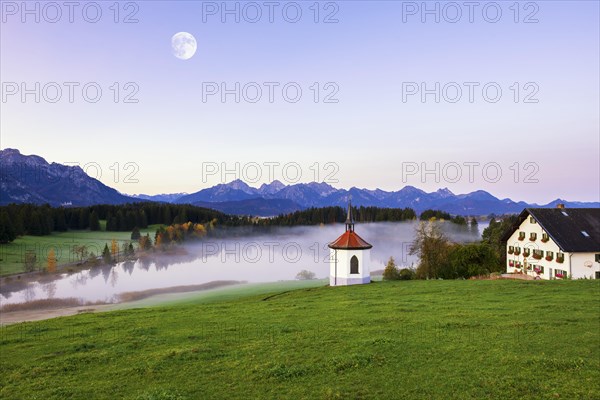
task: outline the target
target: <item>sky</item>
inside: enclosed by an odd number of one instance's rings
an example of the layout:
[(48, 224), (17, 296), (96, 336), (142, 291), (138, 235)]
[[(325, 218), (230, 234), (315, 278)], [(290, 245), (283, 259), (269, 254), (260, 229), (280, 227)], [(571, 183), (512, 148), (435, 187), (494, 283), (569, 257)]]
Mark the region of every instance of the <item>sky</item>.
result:
[[(0, 148), (17, 148), (24, 154), (38, 154), (50, 162), (79, 165), (106, 184), (128, 194), (191, 192), (239, 178), (255, 186), (277, 179), (286, 184), (322, 180), (336, 187), (397, 190), (408, 184), (431, 192), (445, 186), (457, 194), (483, 189), (498, 197), (544, 204), (556, 198), (584, 201), (600, 201), (599, 1), (475, 2), (327, 1), (267, 2), (137, 1), (65, 2), (1, 1), (0, 58), (1, 101), (0, 106)], [(181, 31), (195, 36), (198, 51), (188, 60), (174, 57), (171, 37)]]

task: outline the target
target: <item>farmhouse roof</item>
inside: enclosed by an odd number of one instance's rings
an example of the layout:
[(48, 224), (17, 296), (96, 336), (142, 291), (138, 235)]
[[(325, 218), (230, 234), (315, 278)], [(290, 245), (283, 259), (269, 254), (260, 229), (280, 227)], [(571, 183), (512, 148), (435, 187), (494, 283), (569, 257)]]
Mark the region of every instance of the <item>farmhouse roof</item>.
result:
[(503, 240), (507, 241), (514, 232), (528, 216), (532, 216), (536, 221), (563, 252), (600, 252), (600, 208), (526, 208), (521, 213), (518, 220), (513, 229), (504, 235)]

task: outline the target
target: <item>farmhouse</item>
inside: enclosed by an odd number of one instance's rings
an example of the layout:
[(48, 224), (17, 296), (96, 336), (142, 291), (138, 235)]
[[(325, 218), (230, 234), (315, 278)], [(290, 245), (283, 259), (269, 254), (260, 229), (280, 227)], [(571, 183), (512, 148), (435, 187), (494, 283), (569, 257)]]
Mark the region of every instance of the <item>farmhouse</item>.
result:
[(354, 232), (354, 223), (351, 205), (349, 203), (348, 208), (347, 218), (345, 222), (346, 229), (344, 233), (333, 242), (328, 245), (330, 249), (330, 286), (340, 286), (370, 283), (370, 265), (369, 267), (371, 245)]
[(600, 279), (600, 208), (572, 208), (566, 209), (562, 204), (555, 208), (527, 208), (522, 211), (516, 224), (503, 238), (507, 246), (507, 273), (522, 273), (543, 279), (562, 279), (570, 276), (575, 279), (586, 278)]

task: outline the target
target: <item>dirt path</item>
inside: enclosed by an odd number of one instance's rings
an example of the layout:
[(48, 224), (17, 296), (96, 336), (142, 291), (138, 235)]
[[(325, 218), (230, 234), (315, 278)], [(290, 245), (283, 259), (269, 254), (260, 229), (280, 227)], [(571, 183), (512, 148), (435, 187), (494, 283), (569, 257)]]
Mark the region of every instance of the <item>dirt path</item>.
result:
[(36, 321), (59, 317), (74, 315), (85, 312), (96, 312), (109, 311), (115, 307), (111, 304), (109, 305), (81, 306), (75, 307), (69, 307), (53, 309), (33, 310), (28, 310), (8, 312), (4, 312), (0, 313), (0, 325), (6, 325), (23, 322), (32, 321)]

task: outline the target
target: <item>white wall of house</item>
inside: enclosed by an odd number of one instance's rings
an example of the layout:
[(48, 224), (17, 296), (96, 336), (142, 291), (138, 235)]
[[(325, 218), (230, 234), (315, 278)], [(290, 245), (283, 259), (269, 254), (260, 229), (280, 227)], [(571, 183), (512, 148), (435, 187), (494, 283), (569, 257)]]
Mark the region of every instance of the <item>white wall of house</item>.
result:
[[(368, 283), (370, 282), (370, 268), (369, 264), (370, 258), (370, 249), (358, 250), (330, 249), (330, 286), (337, 286)], [(351, 259), (354, 255), (358, 258), (359, 274), (350, 274)]]
[(571, 270), (571, 274), (574, 279), (591, 278), (595, 278), (597, 272), (600, 272), (600, 263), (595, 261), (596, 253), (573, 253), (571, 257), (571, 263), (570, 261)]
[[(564, 261), (561, 263), (557, 261), (557, 255), (562, 252), (558, 246), (551, 238), (546, 242), (541, 241), (545, 232), (542, 227), (529, 215), (507, 241), (507, 272), (511, 273), (519, 271), (535, 277), (538, 276), (543, 279), (551, 279), (556, 277), (556, 271), (566, 271), (566, 274), (573, 275), (570, 273), (572, 260), (569, 252), (564, 254)], [(534, 258), (534, 250), (539, 250), (543, 251), (543, 256), (539, 260)], [(510, 254), (510, 245), (515, 249), (519, 249), (520, 254)], [(519, 233), (524, 231), (525, 235), (524, 240), (519, 240)], [(530, 255), (524, 258), (524, 249), (529, 249)], [(553, 255), (551, 260), (545, 259), (549, 251)], [(535, 240), (530, 239), (532, 232), (536, 234)], [(538, 268), (543, 271), (538, 274), (534, 268)], [(518, 269), (517, 265), (522, 265)]]

